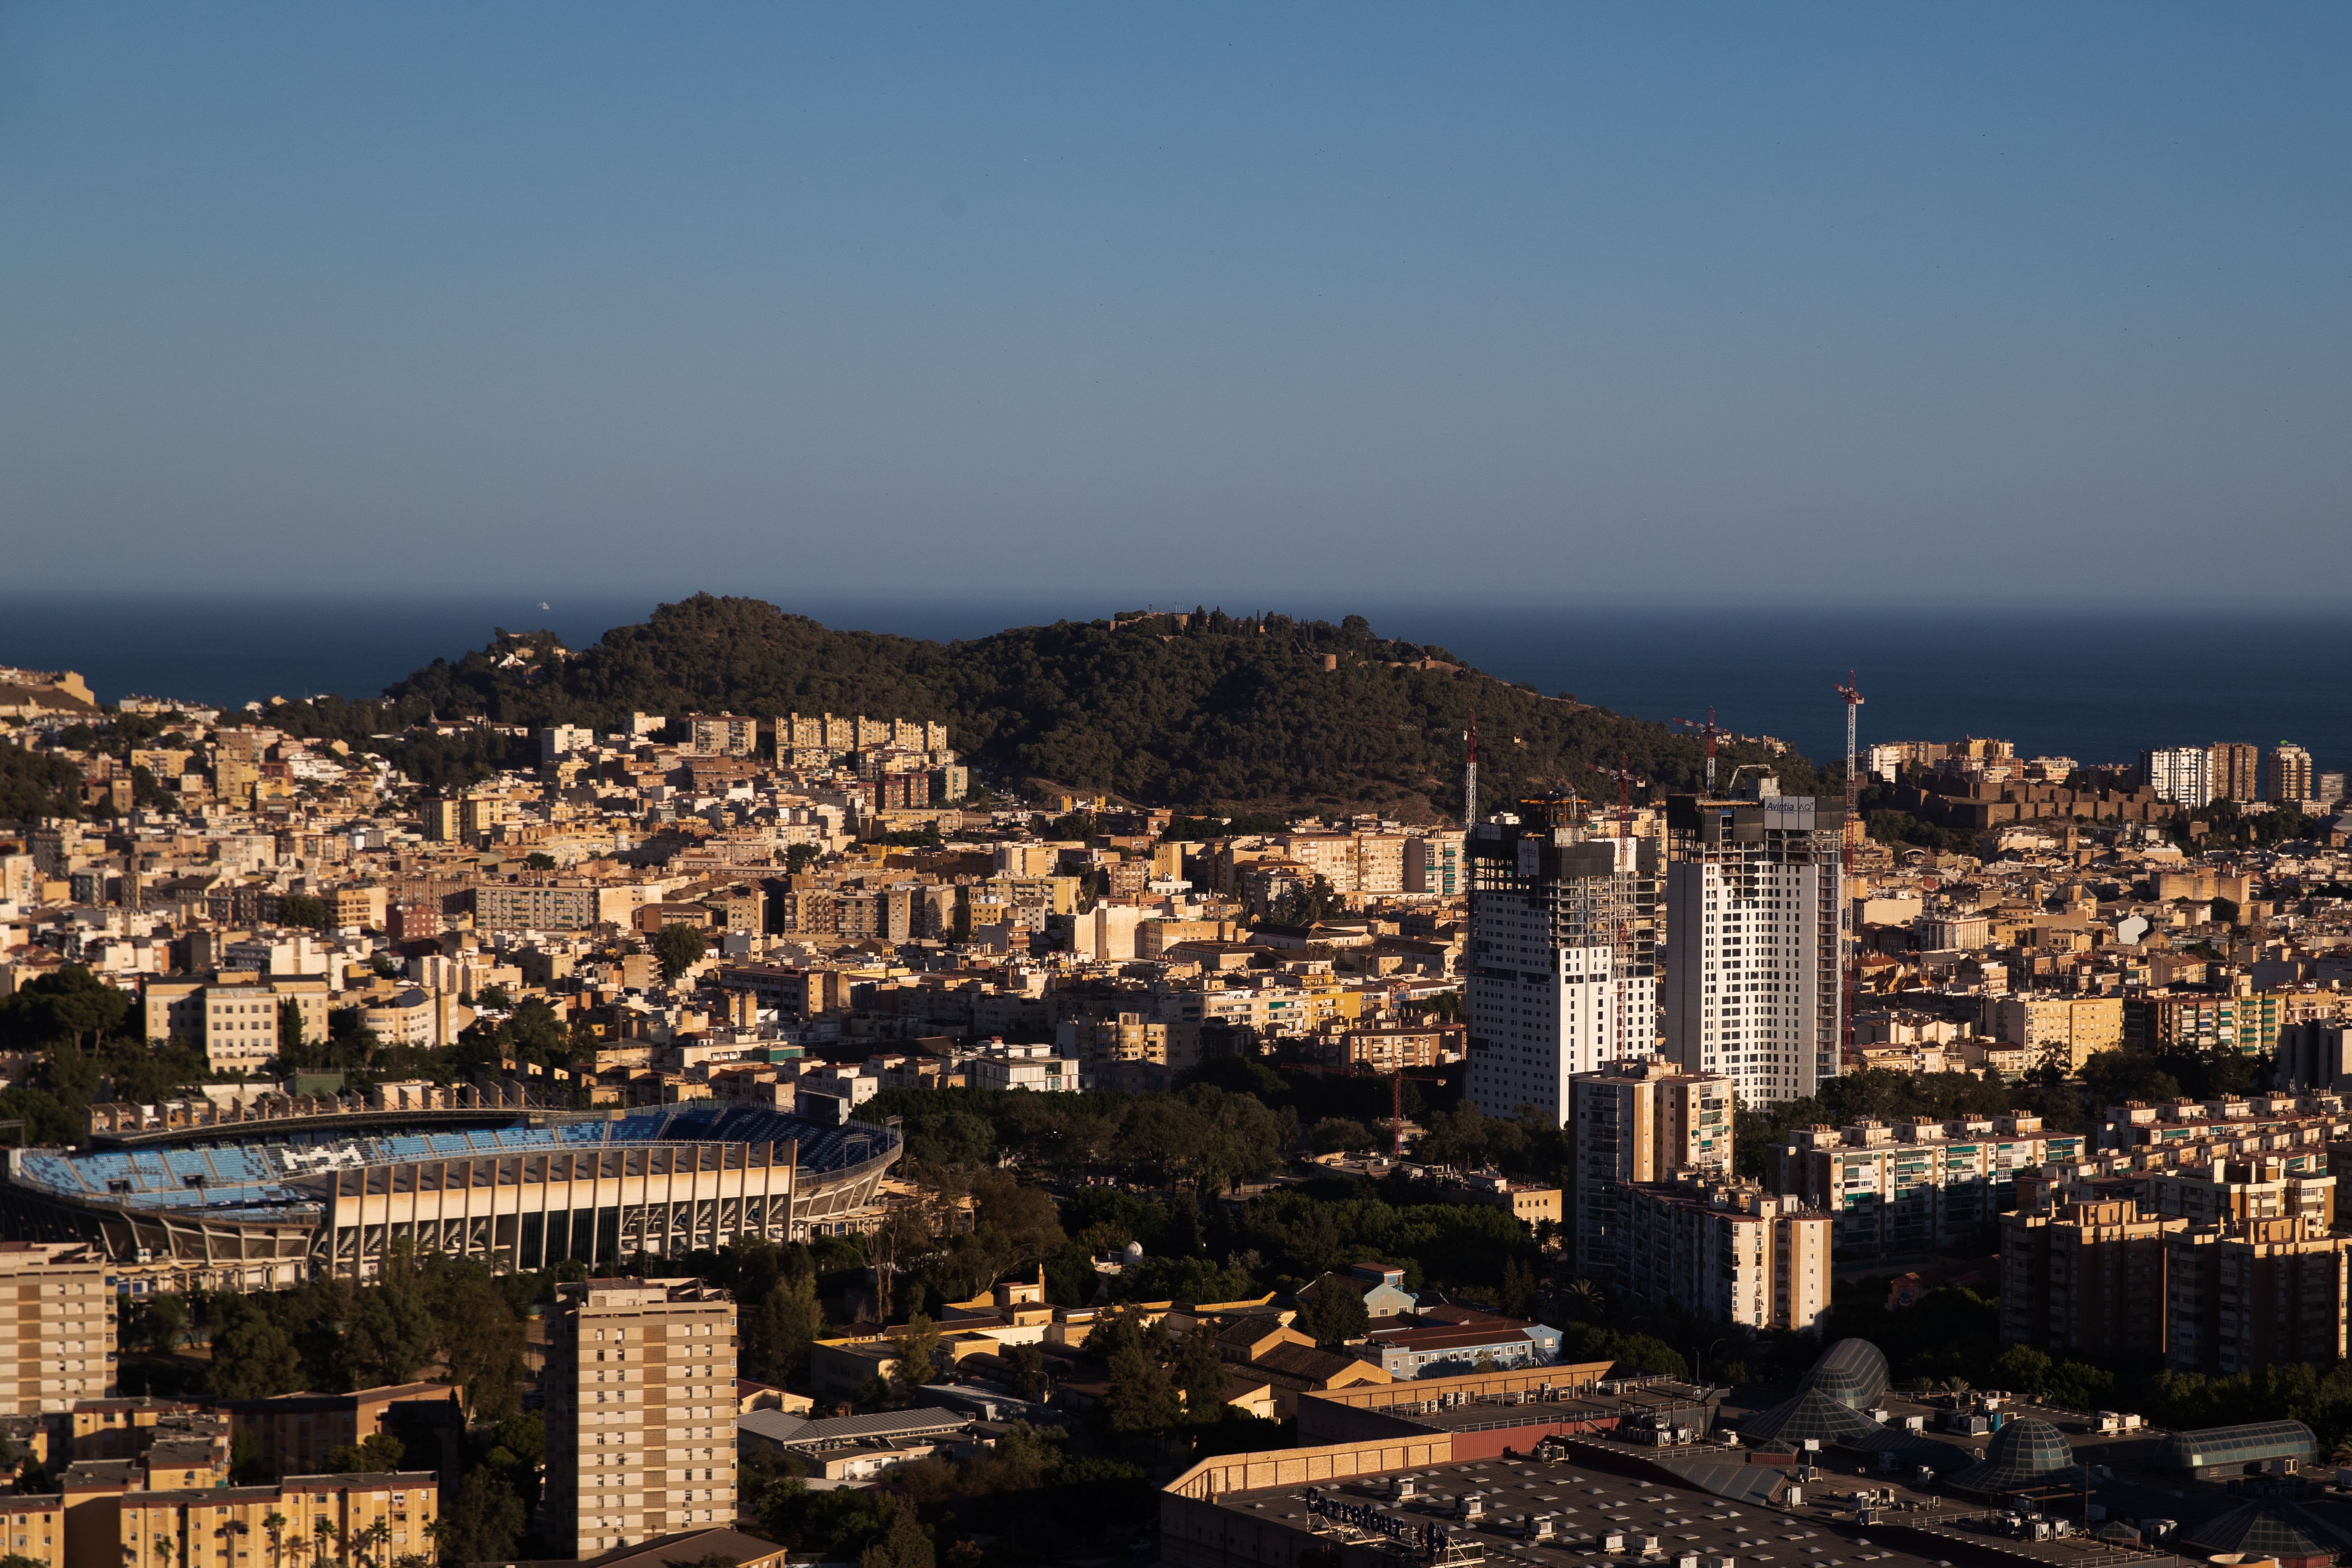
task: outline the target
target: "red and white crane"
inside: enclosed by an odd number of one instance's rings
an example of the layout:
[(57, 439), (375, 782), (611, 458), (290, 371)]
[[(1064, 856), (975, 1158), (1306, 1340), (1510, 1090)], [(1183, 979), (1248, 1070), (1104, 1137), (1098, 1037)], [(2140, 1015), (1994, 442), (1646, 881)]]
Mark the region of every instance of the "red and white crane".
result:
[(1718, 738), (1729, 732), (1717, 726), (1714, 710), (1710, 704), (1704, 723), (1678, 717), (1672, 720), (1673, 723), (1685, 727), (1703, 736), (1705, 742), (1706, 787), (1710, 795), (1715, 792), (1717, 773), (1716, 761)]
[(1621, 752), (1621, 765), (1615, 769), (1598, 763), (1592, 764), (1593, 770), (1612, 778), (1617, 783), (1619, 795), (1620, 837), (1629, 839), (1633, 837), (1633, 817), (1630, 793), (1633, 786), (1648, 783), (1630, 771), (1630, 757)]

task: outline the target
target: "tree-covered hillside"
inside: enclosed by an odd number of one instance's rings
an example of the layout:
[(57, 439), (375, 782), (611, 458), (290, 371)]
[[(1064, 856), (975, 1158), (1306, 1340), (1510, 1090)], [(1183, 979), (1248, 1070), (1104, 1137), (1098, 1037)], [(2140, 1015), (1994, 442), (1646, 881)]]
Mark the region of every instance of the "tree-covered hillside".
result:
[[(570, 721), (613, 728), (633, 712), (849, 713), (946, 721), (953, 745), (983, 772), (1009, 784), (1036, 778), (1150, 804), (1198, 808), (1276, 803), (1366, 805), (1413, 815), (1459, 817), (1462, 735), (1475, 711), (1482, 739), (1481, 795), (1488, 810), (1524, 791), (1555, 786), (1614, 795), (1592, 764), (1623, 756), (1658, 789), (1696, 788), (1704, 753), (1696, 739), (1461, 668), (1445, 651), (1377, 636), (1361, 616), (1339, 623), (1231, 617), (1219, 611), (1016, 628), (954, 644), (830, 628), (754, 599), (701, 595), (659, 608), (645, 625), (616, 628), (586, 650), (562, 653), (552, 634), (509, 634), (454, 662), (440, 659), (391, 689), (385, 702), (290, 704), (273, 710), (273, 721), (303, 732), (375, 735), (433, 717), (533, 725)], [(1777, 763), (1790, 793), (1814, 785), (1811, 764), (1793, 755)]]

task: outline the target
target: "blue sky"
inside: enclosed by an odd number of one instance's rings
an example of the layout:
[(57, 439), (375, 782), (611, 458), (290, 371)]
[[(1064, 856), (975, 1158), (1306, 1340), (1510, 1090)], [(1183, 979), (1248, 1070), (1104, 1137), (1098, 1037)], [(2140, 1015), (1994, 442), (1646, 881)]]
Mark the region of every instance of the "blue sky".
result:
[(2352, 10), (2340, 5), (635, 6), (0, 6), (0, 577), (39, 584), (997, 593), (1069, 588), (1276, 604), (1286, 593), (1550, 598), (2334, 598), (2352, 570)]

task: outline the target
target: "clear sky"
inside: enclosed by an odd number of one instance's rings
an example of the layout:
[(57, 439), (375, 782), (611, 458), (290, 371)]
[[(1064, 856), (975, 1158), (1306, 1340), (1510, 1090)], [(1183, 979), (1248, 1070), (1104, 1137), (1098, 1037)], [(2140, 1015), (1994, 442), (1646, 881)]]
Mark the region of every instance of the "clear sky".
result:
[(0, 5), (0, 583), (40, 584), (1013, 591), (1046, 586), (1274, 605), (1286, 594), (1546, 597), (2340, 596), (2352, 574), (2352, 5)]

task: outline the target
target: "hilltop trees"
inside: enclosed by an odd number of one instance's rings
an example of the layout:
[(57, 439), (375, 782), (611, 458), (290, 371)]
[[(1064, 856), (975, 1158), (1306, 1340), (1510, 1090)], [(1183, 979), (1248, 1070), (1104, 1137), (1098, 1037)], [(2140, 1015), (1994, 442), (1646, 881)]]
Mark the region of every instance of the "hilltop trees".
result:
[[(331, 734), (362, 744), (432, 715), (527, 725), (583, 721), (606, 729), (633, 711), (857, 712), (947, 722), (955, 747), (987, 769), (1181, 807), (1327, 796), (1459, 815), (1459, 739), (1474, 710), (1494, 741), (1482, 765), (1493, 799), (1581, 778), (1595, 761), (1620, 757), (1663, 788), (1695, 787), (1704, 763), (1700, 742), (1560, 697), (1549, 698), (1462, 668), (1442, 650), (1381, 637), (1361, 616), (1332, 623), (1197, 611), (1180, 626), (1172, 616), (1051, 624), (950, 644), (827, 627), (755, 599), (699, 595), (658, 608), (643, 625), (615, 628), (575, 656), (550, 661), (551, 633), (501, 634), (486, 647), (415, 671), (378, 702), (287, 703), (273, 710), (273, 721), (297, 734)], [(409, 776), (436, 785), (508, 763), (516, 742), (486, 729), (455, 736), (418, 736), (391, 747)], [(1816, 783), (1802, 758), (1774, 759), (1790, 794)]]

